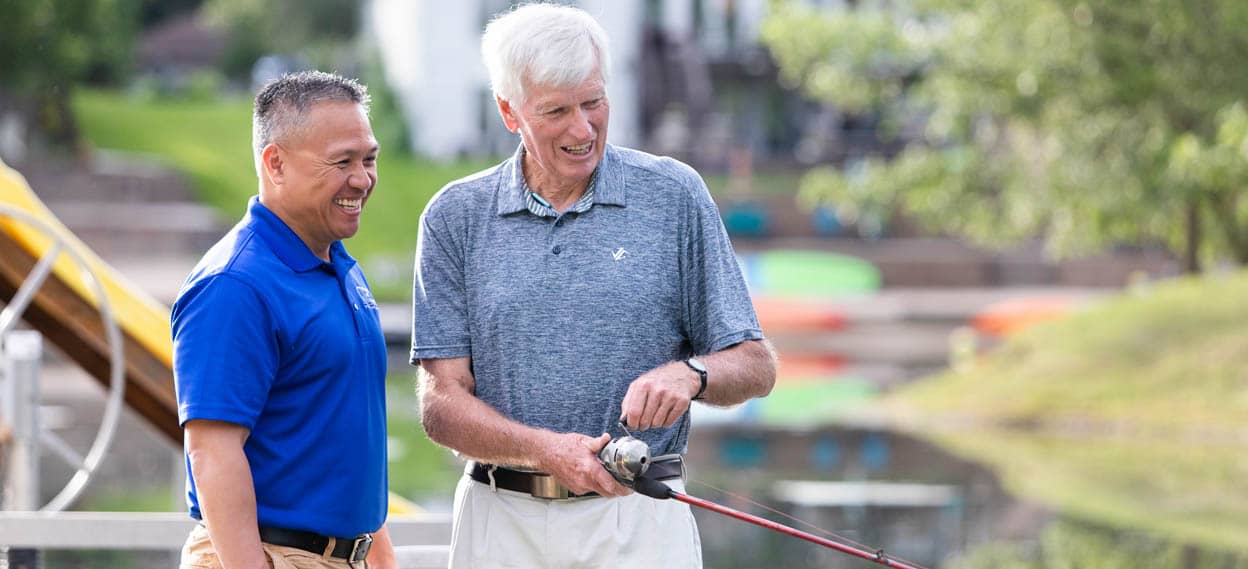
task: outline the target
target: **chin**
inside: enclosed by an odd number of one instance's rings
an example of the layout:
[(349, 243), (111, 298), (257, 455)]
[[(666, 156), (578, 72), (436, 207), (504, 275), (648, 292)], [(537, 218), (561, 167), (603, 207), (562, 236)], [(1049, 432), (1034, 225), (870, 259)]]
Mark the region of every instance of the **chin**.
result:
[(600, 157), (590, 164), (578, 165), (572, 168), (566, 173), (565, 178), (576, 179), (581, 179), (590, 177), (601, 161)]

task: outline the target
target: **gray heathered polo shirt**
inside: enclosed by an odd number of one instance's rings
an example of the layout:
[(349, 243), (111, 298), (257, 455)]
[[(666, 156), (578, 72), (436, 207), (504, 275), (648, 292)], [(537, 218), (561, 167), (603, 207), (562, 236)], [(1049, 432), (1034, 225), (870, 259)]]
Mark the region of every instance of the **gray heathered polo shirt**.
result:
[[(503, 164), (447, 185), (431, 201), (422, 216), (415, 262), (412, 364), (422, 359), (471, 357), (477, 397), (513, 420), (554, 431), (621, 435), (616, 423), (628, 385), (644, 372), (670, 361), (721, 350), (743, 341), (763, 338), (741, 273), (717, 209), (700, 177), (691, 167), (674, 160), (609, 145), (596, 174), (592, 206), (580, 213), (541, 216), (526, 208), (526, 188), (520, 166), (524, 147)], [(685, 450), (689, 415), (672, 427), (640, 433), (655, 454)]]

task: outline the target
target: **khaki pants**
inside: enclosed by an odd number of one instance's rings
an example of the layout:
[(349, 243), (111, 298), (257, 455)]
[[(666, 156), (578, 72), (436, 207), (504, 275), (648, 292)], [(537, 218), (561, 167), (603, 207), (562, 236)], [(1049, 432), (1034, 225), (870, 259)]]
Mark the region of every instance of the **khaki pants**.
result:
[[(545, 500), (506, 490), (492, 491), (488, 485), (476, 482), (465, 476), (457, 486), (449, 569), (473, 569), (520, 568), (526, 569), (655, 568), (701, 569), (702, 565), (700, 539), (689, 505), (673, 500), (657, 500), (637, 494), (619, 498), (592, 498), (565, 500)], [(685, 487), (680, 479), (665, 482), (682, 493)]]
[[(263, 543), (263, 548), (270, 567), (276, 569), (366, 569), (366, 562), (358, 562), (352, 565), (344, 559), (315, 554), (301, 549)], [(181, 556), (180, 569), (223, 569), (210, 540), (207, 528), (197, 524), (184, 545)]]

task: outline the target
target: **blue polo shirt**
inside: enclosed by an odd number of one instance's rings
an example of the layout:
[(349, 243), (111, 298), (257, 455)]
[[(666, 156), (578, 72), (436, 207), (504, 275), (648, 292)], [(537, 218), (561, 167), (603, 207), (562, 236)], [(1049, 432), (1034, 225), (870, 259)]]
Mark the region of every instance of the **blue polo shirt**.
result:
[[(246, 216), (205, 254), (184, 285), (173, 308), (174, 369), (180, 422), (204, 418), (238, 424), (251, 430), (244, 447), (255, 485), (258, 518), (261, 525), (311, 531), (324, 535), (347, 537), (377, 530), (384, 522), (387, 504), (385, 396), (386, 352), (375, 302), (361, 270), (339, 241), (330, 247), (331, 262), (320, 261), (281, 219), (252, 197)], [(188, 501), (192, 518), (201, 519), (195, 482), (188, 460)]]
[[(521, 423), (558, 432), (624, 434), (615, 426), (630, 382), (654, 367), (692, 355), (713, 353), (744, 341), (763, 338), (746, 286), (717, 209), (699, 175), (685, 163), (609, 145), (591, 183), (592, 203), (581, 203), (561, 214), (533, 201), (523, 180), (521, 147), (513, 157), (498, 166), (448, 185), (432, 199), (421, 219), (416, 258), (412, 360), (470, 357), (477, 397), (506, 416)], [(656, 454), (685, 450), (688, 417), (671, 427), (639, 433)]]

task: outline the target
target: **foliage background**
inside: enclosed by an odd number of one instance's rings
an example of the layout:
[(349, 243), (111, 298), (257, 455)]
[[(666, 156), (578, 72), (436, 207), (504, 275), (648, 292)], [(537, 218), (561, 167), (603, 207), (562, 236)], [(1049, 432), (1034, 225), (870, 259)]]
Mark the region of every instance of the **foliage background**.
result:
[(1188, 259), (1189, 270), (1214, 259), (1248, 263), (1248, 206), (1243, 202), (1244, 159), (1248, 144), (1243, 98), (1248, 91), (1248, 75), (1234, 71), (1248, 55), (1242, 31), (1248, 27), (1248, 3), (1233, 0), (1120, 2), (1116, 0), (917, 0), (907, 3), (857, 3), (857, 8), (829, 11), (791, 2), (778, 2), (762, 33), (786, 80), (814, 98), (880, 121), (886, 133), (908, 142), (900, 154), (872, 157), (843, 167), (825, 166), (811, 171), (802, 186), (808, 200), (835, 202), (847, 217), (885, 216), (896, 207), (933, 229), (998, 247), (1041, 234), (1050, 253), (1060, 256), (1106, 250), (1122, 244), (1161, 244)]

